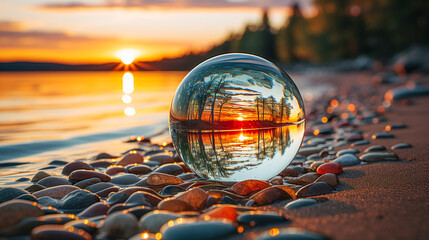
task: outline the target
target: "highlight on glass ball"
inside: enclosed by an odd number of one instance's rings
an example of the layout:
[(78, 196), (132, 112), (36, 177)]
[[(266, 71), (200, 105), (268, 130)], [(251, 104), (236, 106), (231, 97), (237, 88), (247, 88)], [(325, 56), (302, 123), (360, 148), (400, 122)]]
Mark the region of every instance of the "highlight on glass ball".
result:
[(196, 174), (205, 179), (221, 181), (240, 181), (248, 179), (256, 179), (267, 180), (275, 176), (288, 166), (298, 151), (304, 135), (305, 115), (303, 101), (297, 87), (289, 76), (277, 66), (269, 61), (260, 57), (248, 54), (225, 54), (207, 60), (197, 66), (182, 80), (175, 94), (171, 105), (169, 123), (171, 136), (176, 150), (183, 160)]

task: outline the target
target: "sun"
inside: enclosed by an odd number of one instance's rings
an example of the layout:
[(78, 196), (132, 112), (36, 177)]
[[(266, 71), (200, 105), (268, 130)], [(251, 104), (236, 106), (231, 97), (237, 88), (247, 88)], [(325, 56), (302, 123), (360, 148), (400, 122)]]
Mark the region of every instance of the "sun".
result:
[(124, 64), (127, 65), (131, 64), (140, 53), (140, 51), (135, 49), (121, 49), (123, 50), (119, 50), (114, 54), (118, 57), (119, 57)]
[(238, 122), (239, 121), (243, 121), (244, 120), (243, 117), (237, 117)]

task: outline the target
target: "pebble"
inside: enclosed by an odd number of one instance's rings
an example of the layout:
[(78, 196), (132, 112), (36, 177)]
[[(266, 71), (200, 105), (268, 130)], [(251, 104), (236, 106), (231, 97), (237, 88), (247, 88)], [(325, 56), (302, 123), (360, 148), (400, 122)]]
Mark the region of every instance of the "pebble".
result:
[(139, 177), (133, 174), (123, 174), (125, 175), (116, 176), (112, 178), (110, 182), (114, 184), (121, 185), (128, 185), (133, 184), (141, 180)]
[(88, 218), (96, 216), (105, 215), (106, 215), (108, 210), (109, 210), (110, 206), (104, 202), (98, 202), (93, 204), (77, 215), (80, 218)]
[(168, 196), (177, 194), (177, 193), (185, 191), (186, 190), (181, 187), (176, 185), (170, 185), (166, 186), (162, 189), (161, 194), (162, 195), (168, 195)]
[(136, 174), (146, 174), (152, 172), (152, 168), (148, 167), (150, 166), (142, 165), (135, 165), (137, 166), (130, 167), (128, 171), (129, 173)]
[(319, 166), (326, 163), (325, 161), (316, 161), (310, 164), (310, 168), (315, 171)]
[(148, 175), (147, 180), (147, 184), (150, 185), (154, 186), (161, 185), (175, 185), (183, 183), (184, 181), (176, 176), (171, 175), (162, 173), (152, 173)]
[(99, 191), (98, 191), (94, 193), (102, 198), (105, 198), (109, 196), (110, 193), (117, 192), (121, 189), (120, 188), (116, 186), (111, 186), (113, 187), (109, 187)]
[(92, 162), (90, 165), (95, 168), (105, 168), (110, 166), (114, 164), (113, 162), (104, 160), (99, 160)]
[(287, 167), (278, 174), (279, 176), (284, 177), (288, 176), (291, 177), (298, 177), (298, 173), (294, 168), (288, 167)]
[(164, 210), (172, 212), (179, 212), (191, 210), (192, 208), (189, 204), (181, 200), (175, 199), (165, 199), (160, 202), (159, 203), (157, 207), (160, 210)]
[(361, 140), (359, 141), (354, 142), (350, 145), (353, 147), (359, 146), (366, 145), (370, 144), (370, 141), (366, 140)]
[(44, 178), (51, 176), (51, 175), (47, 173), (44, 171), (40, 171), (36, 173), (33, 177), (31, 181), (32, 182), (37, 182), (43, 179)]
[(94, 158), (95, 160), (102, 159), (109, 159), (116, 158), (116, 157), (111, 155), (107, 153), (103, 153), (105, 152), (101, 153), (95, 156)]
[(93, 193), (87, 190), (77, 190), (68, 194), (60, 200), (58, 208), (64, 211), (71, 212), (81, 211), (85, 209), (95, 203), (100, 201), (100, 197)]
[(109, 182), (111, 179), (111, 177), (105, 174), (99, 172), (87, 170), (75, 170), (77, 171), (73, 171), (69, 176), (69, 180), (77, 182), (77, 181), (81, 181), (87, 179), (95, 177), (99, 178), (101, 181), (105, 182)]
[(146, 231), (150, 233), (155, 233), (159, 232), (162, 226), (171, 220), (174, 220), (179, 218), (183, 216), (182, 215), (167, 211), (160, 210), (156, 210), (149, 213), (148, 213), (141, 218), (139, 222), (139, 226), (142, 231)]
[(419, 84), (414, 82), (408, 82), (407, 85), (399, 87), (394, 88), (387, 91), (384, 96), (385, 100), (389, 102), (402, 100), (403, 99), (408, 99), (414, 97), (421, 96), (425, 96), (429, 95), (429, 88), (424, 85)]
[(386, 126), (386, 130), (388, 129), (392, 130), (397, 129), (402, 129), (407, 128), (407, 125), (403, 124), (391, 124), (393, 125), (388, 126), (390, 127)]
[(28, 191), (17, 188), (15, 188), (8, 187), (0, 189), (0, 203), (4, 203), (5, 202), (16, 198), (22, 195), (27, 194), (31, 194)]
[(375, 145), (371, 146), (365, 149), (364, 152), (364, 153), (373, 152), (382, 152), (387, 150), (385, 146), (379, 145)]
[(363, 140), (363, 138), (362, 134), (353, 134), (347, 137), (346, 138), (345, 140), (349, 142), (354, 142)]
[(187, 220), (182, 218), (169, 222), (162, 227), (161, 232), (163, 239), (168, 240), (197, 240), (201, 239), (212, 240), (222, 239), (228, 235), (236, 232), (236, 227), (231, 223), (217, 220), (200, 222), (201, 221)]
[(399, 158), (397, 154), (392, 152), (371, 152), (360, 156), (360, 160), (364, 162), (369, 162), (388, 161), (395, 161), (399, 160)]
[(358, 157), (357, 157), (353, 154), (346, 154), (339, 157), (332, 161), (335, 163), (336, 163), (340, 164), (343, 167), (345, 167), (357, 165), (361, 163), (361, 162)]
[(133, 236), (139, 232), (138, 220), (134, 215), (127, 213), (119, 213), (114, 213), (110, 215), (106, 218), (104, 222), (101, 226), (99, 230), (99, 236), (104, 237), (119, 239), (127, 239)]
[(182, 193), (180, 193), (172, 198), (175, 199), (182, 200), (190, 206), (191, 206), (192, 210), (196, 210), (197, 211), (202, 210), (209, 195), (204, 191), (198, 188), (195, 188)]
[(45, 225), (34, 228), (31, 234), (31, 239), (34, 240), (54, 240), (58, 239), (65, 240), (92, 240), (92, 239), (91, 235), (80, 229), (69, 228), (67, 229), (60, 225)]
[(101, 182), (94, 184), (87, 187), (85, 189), (91, 192), (95, 193), (108, 188), (115, 186), (115, 185), (109, 182)]
[(330, 239), (323, 236), (299, 229), (293, 228), (288, 228), (278, 231), (274, 231), (277, 235), (274, 235), (272, 229), (269, 232), (262, 234), (255, 240), (309, 240), (323, 240)]
[(235, 193), (242, 196), (247, 195), (254, 192), (270, 187), (271, 185), (267, 182), (259, 180), (245, 180), (234, 184), (231, 188), (231, 190)]
[(327, 194), (331, 193), (335, 191), (335, 188), (328, 184), (329, 183), (321, 182), (315, 182), (317, 183), (312, 183), (305, 186), (300, 189), (296, 192), (296, 196), (299, 198), (315, 196)]
[(99, 178), (95, 177), (93, 178), (91, 178), (80, 181), (74, 184), (74, 186), (84, 189), (91, 185), (101, 182), (101, 180)]
[(341, 164), (334, 162), (328, 162), (330, 163), (325, 163), (321, 165), (317, 168), (317, 173), (321, 175), (328, 173), (339, 174), (343, 172), (343, 168), (342, 168)]
[(73, 171), (78, 170), (94, 170), (94, 167), (93, 167), (85, 162), (80, 162), (76, 161), (78, 162), (72, 162), (65, 165), (62, 171), (62, 174), (69, 176)]
[(280, 212), (279, 213), (275, 212), (257, 211), (248, 211), (250, 212), (245, 212), (239, 215), (237, 219), (237, 223), (249, 225), (252, 227), (256, 226), (260, 226), (272, 224), (278, 224), (287, 222), (290, 221), (283, 216), (282, 216)]
[(308, 156), (312, 154), (318, 153), (324, 149), (320, 147), (303, 147), (301, 148), (300, 149), (298, 153), (299, 153), (299, 154), (304, 156)]
[(256, 203), (260, 205), (270, 204), (271, 203), (275, 201), (280, 200), (291, 199), (292, 197), (286, 192), (276, 187), (271, 187), (262, 190), (256, 193), (250, 197), (250, 200), (252, 200)]
[(372, 135), (371, 138), (374, 139), (381, 139), (394, 138), (394, 135), (389, 133), (376, 133)]
[(312, 206), (317, 204), (318, 203), (316, 199), (308, 198), (300, 198), (302, 199), (297, 199), (290, 202), (286, 204), (284, 208), (287, 210), (290, 210), (303, 208)]
[(150, 161), (152, 161), (159, 162), (161, 165), (169, 163), (174, 163), (175, 161), (174, 157), (164, 152), (160, 153), (154, 154), (153, 155), (149, 155), (150, 157)]
[(128, 205), (133, 206), (141, 205), (152, 206), (157, 206), (159, 202), (161, 202), (162, 199), (159, 197), (153, 194), (145, 192), (139, 191), (137, 191), (130, 195), (130, 197), (124, 202)]
[(403, 149), (407, 148), (411, 148), (412, 146), (410, 144), (404, 143), (401, 143), (397, 144), (391, 147), (391, 150)]
[(88, 233), (92, 236), (95, 236), (98, 230), (98, 224), (95, 223), (86, 219), (81, 219), (77, 220), (74, 220), (65, 224), (64, 227), (65, 229), (69, 229), (71, 226), (74, 229), (82, 230)]
[(38, 201), (36, 197), (32, 194), (25, 194), (21, 195), (15, 198), (15, 199), (28, 200), (26, 201), (36, 202)]
[(106, 169), (105, 173), (111, 176), (119, 173), (125, 173), (126, 171), (126, 169), (122, 166), (118, 166), (112, 165), (114, 166), (110, 166)]
[(300, 185), (305, 185), (314, 182), (319, 176), (318, 174), (310, 172), (302, 175), (297, 178), (289, 179), (286, 180), (287, 183), (297, 184)]
[(46, 196), (38, 198), (38, 203), (42, 206), (49, 207), (58, 208), (59, 204), (59, 200), (57, 199), (52, 198), (48, 196)]
[(23, 219), (29, 217), (38, 217), (43, 215), (43, 211), (41, 210), (40, 206), (33, 202), (28, 201), (24, 200), (10, 200), (12, 201), (3, 202), (0, 206), (0, 229), (3, 229), (11, 227), (16, 224)]
[(54, 160), (52, 161), (47, 165), (49, 165), (62, 166), (67, 164), (69, 162), (58, 160)]
[(359, 153), (360, 153), (360, 151), (356, 149), (348, 148), (350, 149), (344, 149), (337, 152), (336, 156), (339, 157), (346, 154), (351, 154), (355, 155)]
[(332, 186), (334, 187), (338, 186), (340, 182), (338, 178), (335, 174), (331, 173), (328, 173), (324, 174), (314, 181), (317, 182), (323, 182), (327, 183)]
[(37, 184), (33, 184), (31, 185), (26, 188), (25, 189), (25, 190), (30, 192), (32, 193), (45, 189), (45, 187)]
[(167, 164), (163, 165), (154, 171), (160, 173), (164, 173), (172, 175), (176, 175), (176, 176), (184, 172), (182, 167), (176, 164)]
[(154, 210), (150, 207), (144, 206), (137, 206), (135, 207), (134, 207), (124, 210), (123, 213), (129, 213), (134, 215), (138, 219), (139, 219), (148, 213), (152, 212)]
[(49, 176), (47, 177), (46, 177), (37, 182), (36, 184), (38, 184), (48, 188), (49, 187), (51, 187), (63, 185), (71, 185), (71, 183), (65, 178), (63, 177)]
[(125, 166), (131, 164), (136, 164), (144, 162), (142, 161), (144, 160), (142, 155), (141, 155), (136, 151), (131, 151), (122, 157), (121, 160), (115, 164)]
[(208, 221), (206, 220), (217, 219), (224, 219), (234, 222), (237, 220), (237, 212), (235, 207), (227, 206), (221, 206), (210, 210), (199, 216), (199, 218)]

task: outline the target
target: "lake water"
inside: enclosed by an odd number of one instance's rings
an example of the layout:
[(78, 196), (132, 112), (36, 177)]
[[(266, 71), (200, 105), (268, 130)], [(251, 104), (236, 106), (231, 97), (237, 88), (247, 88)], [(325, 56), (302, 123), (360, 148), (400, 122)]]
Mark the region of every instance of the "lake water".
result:
[[(0, 73), (0, 167), (3, 168), (0, 174), (0, 182), (11, 181), (16, 178), (16, 173), (20, 169), (13, 167), (17, 163), (31, 163), (33, 169), (46, 165), (47, 161), (51, 161), (56, 159), (68, 161), (79, 159), (88, 159), (100, 152), (108, 152), (112, 154), (118, 154), (131, 147), (120, 144), (130, 136), (152, 136), (152, 140), (156, 142), (170, 141), (168, 130), (168, 114), (172, 98), (176, 89), (187, 72), (117, 72), (20, 72)], [(303, 97), (317, 97), (329, 90), (329, 86), (316, 82), (314, 75), (299, 74), (291, 76), (300, 90)], [(28, 169), (20, 168), (25, 176)]]

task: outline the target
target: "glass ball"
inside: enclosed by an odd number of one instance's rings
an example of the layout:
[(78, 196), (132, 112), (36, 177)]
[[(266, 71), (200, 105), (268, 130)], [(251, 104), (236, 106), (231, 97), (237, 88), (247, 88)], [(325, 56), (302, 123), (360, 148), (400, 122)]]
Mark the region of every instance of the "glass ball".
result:
[(211, 180), (224, 181), (240, 181), (248, 179), (268, 180), (275, 176), (288, 166), (298, 151), (303, 139), (305, 124), (305, 115), (303, 101), (298, 89), (290, 77), (281, 69), (269, 61), (255, 55), (234, 53), (217, 56), (205, 61), (190, 71), (177, 88), (171, 105), (169, 121), (170, 132), (175, 149), (186, 165), (202, 178)]

